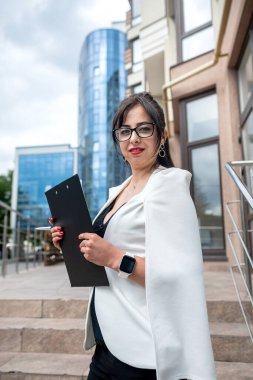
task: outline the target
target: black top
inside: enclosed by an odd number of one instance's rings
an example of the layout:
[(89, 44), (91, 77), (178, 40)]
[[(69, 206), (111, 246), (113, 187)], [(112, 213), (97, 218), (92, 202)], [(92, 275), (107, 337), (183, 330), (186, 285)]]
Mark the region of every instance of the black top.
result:
[[(108, 224), (115, 213), (113, 214), (105, 224), (103, 222), (106, 215), (110, 212), (113, 207), (115, 203), (115, 199), (109, 206), (105, 208), (102, 212), (96, 219), (93, 224), (94, 232), (98, 235), (103, 238)], [(90, 309), (93, 328), (94, 336), (95, 336), (96, 344), (105, 345), (105, 344), (99, 324), (97, 318), (95, 310), (95, 288), (94, 288)]]

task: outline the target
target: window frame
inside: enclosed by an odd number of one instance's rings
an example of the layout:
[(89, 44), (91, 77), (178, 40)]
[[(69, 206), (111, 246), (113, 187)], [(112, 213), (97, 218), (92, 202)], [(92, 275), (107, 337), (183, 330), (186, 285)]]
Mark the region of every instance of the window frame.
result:
[(198, 55), (185, 60), (183, 58), (183, 41), (184, 39), (204, 30), (214, 25), (212, 20), (201, 25), (187, 32), (185, 32), (184, 27), (184, 19), (183, 0), (174, 0), (175, 17), (176, 25), (176, 35), (177, 55), (177, 59), (178, 63), (180, 63), (185, 62), (189, 60), (194, 59), (204, 54), (206, 54), (213, 50), (213, 49), (203, 52)]
[[(252, 55), (252, 61), (253, 59), (253, 22), (252, 22), (249, 29), (246, 37), (242, 47), (240, 56), (238, 60), (237, 69), (237, 77), (238, 99), (238, 107), (240, 115), (240, 134), (239, 141), (241, 144), (242, 159), (245, 160), (249, 158), (245, 156), (244, 138), (243, 133), (244, 135), (244, 130), (245, 124), (252, 111), (253, 114), (253, 91), (244, 107), (241, 111), (240, 99), (239, 76), (239, 68), (243, 58), (246, 48), (249, 43), (249, 48)], [(245, 206), (245, 211), (246, 225), (250, 227), (253, 221), (253, 213), (250, 208)], [(249, 231), (246, 236), (247, 241), (250, 248), (253, 248), (253, 237)], [(244, 172), (245, 179), (247, 182), (247, 174), (248, 173)]]
[(140, 45), (140, 51), (141, 49), (141, 42), (139, 37), (136, 38), (131, 41), (132, 58), (132, 72), (137, 72), (142, 70), (143, 68), (143, 61), (142, 59), (138, 60), (140, 61), (134, 62), (134, 43), (137, 41), (139, 41)]
[[(216, 144), (218, 152), (219, 179), (220, 189), (221, 218), (223, 228), (223, 236), (224, 248), (202, 248), (203, 256), (203, 260), (214, 261), (227, 261), (226, 252), (226, 247), (225, 226), (224, 222), (223, 201), (222, 187), (221, 168), (220, 149), (219, 138), (219, 134), (211, 137), (193, 141), (188, 143), (187, 118), (187, 113), (186, 106), (189, 102), (200, 99), (209, 95), (217, 94), (215, 89), (211, 89), (211, 90), (199, 93), (196, 95), (185, 98), (180, 101), (179, 109), (180, 113), (181, 126), (180, 131), (180, 142), (181, 150), (182, 168), (189, 170), (192, 174), (193, 170), (192, 157), (191, 152), (193, 149)], [(190, 188), (190, 192), (194, 202), (193, 180), (191, 181)]]
[(132, 27), (133, 27), (137, 25), (141, 22), (141, 12), (135, 16), (133, 14), (133, 8), (134, 0), (131, 0), (131, 21)]
[(253, 110), (253, 91), (249, 98), (243, 110), (241, 110), (240, 99), (239, 92), (240, 94), (239, 83), (239, 70), (240, 62), (241, 64), (246, 49), (248, 44), (249, 44), (250, 51), (252, 55), (252, 61), (253, 59), (253, 24), (252, 24), (246, 39), (243, 45), (239, 60), (237, 67), (237, 76), (238, 96), (238, 100), (239, 104), (238, 105), (240, 113), (240, 125), (241, 137), (242, 135), (242, 130), (245, 123), (249, 115)]

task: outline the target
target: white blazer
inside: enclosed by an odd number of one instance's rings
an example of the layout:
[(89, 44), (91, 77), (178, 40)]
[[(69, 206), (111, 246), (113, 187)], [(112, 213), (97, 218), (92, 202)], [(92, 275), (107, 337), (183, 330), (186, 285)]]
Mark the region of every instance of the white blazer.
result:
[[(146, 262), (145, 266), (146, 296), (149, 316), (155, 351), (157, 380), (176, 380), (185, 378), (193, 380), (216, 380), (213, 355), (209, 330), (203, 278), (203, 262), (198, 222), (194, 205), (190, 196), (189, 187), (191, 176), (190, 172), (177, 168), (165, 168), (160, 166), (151, 176), (143, 192), (145, 227), (145, 252)], [(85, 350), (90, 349), (95, 343), (90, 314), (90, 298), (86, 321), (86, 335), (84, 345)], [(122, 185), (111, 189), (108, 200), (99, 213), (110, 204), (130, 181), (131, 176)], [(130, 227), (134, 229), (135, 221), (133, 219)], [(106, 239), (110, 241), (110, 234), (106, 234)], [(127, 241), (123, 244), (127, 247)]]

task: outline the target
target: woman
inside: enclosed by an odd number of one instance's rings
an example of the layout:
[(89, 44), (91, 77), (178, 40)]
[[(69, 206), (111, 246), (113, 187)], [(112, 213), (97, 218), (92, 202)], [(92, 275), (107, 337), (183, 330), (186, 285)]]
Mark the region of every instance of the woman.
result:
[[(86, 260), (105, 267), (110, 285), (106, 287), (98, 287), (92, 290), (87, 315), (85, 349), (89, 349), (96, 344), (96, 349), (92, 359), (88, 380), (112, 379), (119, 380), (141, 379), (146, 380), (178, 380), (182, 379), (201, 380), (216, 380), (215, 374), (204, 292), (202, 255), (196, 213), (189, 192), (190, 173), (182, 169), (174, 168), (170, 158), (163, 110), (149, 93), (143, 92), (129, 97), (122, 101), (114, 117), (112, 134), (115, 144), (119, 147), (124, 159), (130, 166), (132, 174), (121, 186), (111, 189), (108, 200), (94, 221), (95, 233), (83, 233), (79, 235), (81, 252)], [(54, 245), (60, 249), (60, 242), (64, 235), (59, 226), (51, 228)]]

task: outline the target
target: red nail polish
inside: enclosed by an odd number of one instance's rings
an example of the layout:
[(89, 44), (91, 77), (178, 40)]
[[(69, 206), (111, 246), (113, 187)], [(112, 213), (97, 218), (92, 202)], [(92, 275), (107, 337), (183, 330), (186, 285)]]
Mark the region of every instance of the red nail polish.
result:
[(59, 234), (63, 235), (65, 233), (62, 231), (60, 231)]
[(57, 227), (57, 230), (60, 231), (61, 229), (61, 227)]

